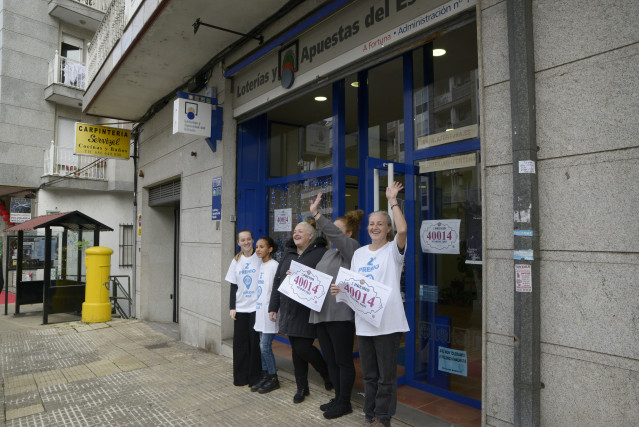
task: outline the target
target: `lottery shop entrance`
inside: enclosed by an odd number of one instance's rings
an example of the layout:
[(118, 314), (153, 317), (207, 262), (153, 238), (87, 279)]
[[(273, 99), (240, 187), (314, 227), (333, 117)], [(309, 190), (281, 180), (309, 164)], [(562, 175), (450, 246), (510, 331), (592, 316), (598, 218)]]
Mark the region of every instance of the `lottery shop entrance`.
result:
[[(326, 215), (336, 217), (351, 209), (362, 208), (366, 213), (386, 208), (384, 190), (390, 180), (399, 180), (406, 186), (399, 198), (409, 226), (406, 257), (401, 289), (411, 330), (405, 336), (399, 356), (399, 401), (426, 411), (430, 403), (437, 407), (437, 399), (446, 399), (477, 410), (481, 408), (481, 324), (482, 262), (480, 154), (476, 34), (475, 20), (458, 24), (425, 44), (379, 62), (372, 67), (347, 74), (326, 85), (292, 95), (289, 100), (239, 125), (238, 140), (238, 229), (249, 228), (258, 236), (268, 234), (282, 246), (297, 223), (310, 216), (309, 205), (320, 191), (325, 195), (321, 211)], [(364, 222), (358, 238), (362, 245), (370, 243)], [(412, 387), (410, 392), (402, 394), (402, 386)], [(424, 400), (414, 399), (419, 392), (424, 392)]]

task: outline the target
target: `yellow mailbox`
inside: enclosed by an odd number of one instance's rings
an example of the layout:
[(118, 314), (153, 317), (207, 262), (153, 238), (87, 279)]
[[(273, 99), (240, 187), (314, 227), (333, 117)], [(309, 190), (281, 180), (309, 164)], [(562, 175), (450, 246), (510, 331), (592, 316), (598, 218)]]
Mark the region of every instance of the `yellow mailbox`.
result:
[(96, 246), (87, 249), (85, 262), (86, 266), (86, 278), (85, 301), (82, 305), (82, 321), (88, 323), (105, 322), (111, 320), (111, 309), (109, 285), (110, 283), (110, 258), (114, 250), (104, 247)]

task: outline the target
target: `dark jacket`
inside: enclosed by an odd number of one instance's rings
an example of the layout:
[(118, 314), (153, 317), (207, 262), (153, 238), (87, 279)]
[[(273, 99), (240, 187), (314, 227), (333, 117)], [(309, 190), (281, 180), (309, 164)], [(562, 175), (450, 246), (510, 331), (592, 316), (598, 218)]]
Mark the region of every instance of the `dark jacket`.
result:
[(277, 291), (287, 272), (290, 268), (291, 261), (295, 261), (309, 267), (314, 268), (327, 250), (327, 241), (322, 237), (317, 237), (302, 254), (297, 254), (297, 249), (292, 239), (288, 240), (285, 251), (274, 278), (273, 287), (268, 312), (277, 312), (279, 309), (279, 333), (290, 336), (309, 338), (316, 338), (316, 330), (315, 325), (309, 323), (310, 308), (300, 304)]

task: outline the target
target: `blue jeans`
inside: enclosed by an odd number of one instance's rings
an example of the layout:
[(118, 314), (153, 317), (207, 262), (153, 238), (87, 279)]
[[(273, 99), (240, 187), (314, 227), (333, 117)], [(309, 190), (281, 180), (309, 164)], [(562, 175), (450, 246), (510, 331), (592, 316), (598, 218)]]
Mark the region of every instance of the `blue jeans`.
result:
[(271, 333), (264, 333), (260, 332), (260, 346), (261, 354), (262, 370), (267, 371), (269, 375), (273, 375), (277, 373), (275, 358), (272, 349), (272, 342), (274, 338), (275, 334)]

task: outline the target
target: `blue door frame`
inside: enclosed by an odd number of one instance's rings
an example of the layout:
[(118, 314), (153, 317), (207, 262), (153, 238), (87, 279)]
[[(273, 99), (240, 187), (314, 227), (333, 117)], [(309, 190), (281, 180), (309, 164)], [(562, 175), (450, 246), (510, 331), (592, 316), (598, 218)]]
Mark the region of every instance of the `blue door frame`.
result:
[[(265, 114), (238, 125), (238, 140), (237, 229), (250, 229), (257, 237), (268, 233), (268, 212), (267, 187), (325, 176), (332, 176), (333, 198), (333, 218), (343, 215), (345, 210), (345, 197), (346, 175), (357, 176), (359, 188), (358, 205), (368, 212), (372, 212), (373, 200), (366, 197), (374, 191), (372, 173), (373, 168), (382, 169), (390, 161), (368, 157), (368, 101), (367, 70), (358, 73), (359, 86), (358, 91), (358, 168), (346, 168), (345, 149), (345, 82), (341, 80), (332, 84), (333, 104), (333, 167), (282, 177), (270, 179), (266, 170), (268, 155), (268, 124)], [(405, 374), (397, 380), (399, 385), (407, 385), (481, 410), (481, 401), (457, 394), (444, 389), (420, 382), (415, 376), (416, 341), (418, 332), (416, 325), (417, 281), (415, 264), (418, 245), (417, 232), (408, 233), (406, 253), (406, 283), (412, 285), (405, 288), (405, 310), (411, 329), (405, 336)], [(404, 147), (405, 163), (394, 162), (396, 173), (405, 175), (405, 216), (409, 226), (416, 223), (415, 180), (415, 161), (472, 151), (480, 150), (480, 139), (443, 145), (414, 151), (414, 126), (404, 126)], [(404, 124), (413, 123), (413, 75), (412, 52), (403, 53), (403, 90)], [(359, 242), (366, 245), (369, 240), (366, 230), (360, 230)]]

